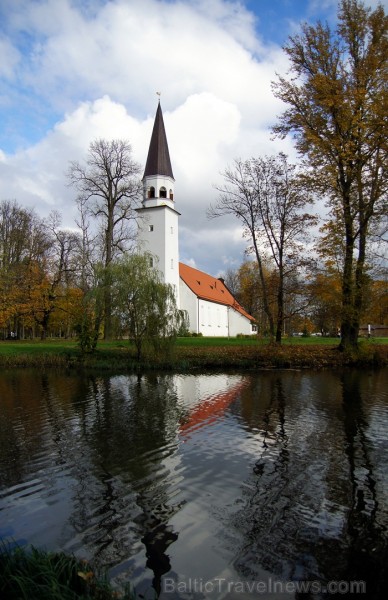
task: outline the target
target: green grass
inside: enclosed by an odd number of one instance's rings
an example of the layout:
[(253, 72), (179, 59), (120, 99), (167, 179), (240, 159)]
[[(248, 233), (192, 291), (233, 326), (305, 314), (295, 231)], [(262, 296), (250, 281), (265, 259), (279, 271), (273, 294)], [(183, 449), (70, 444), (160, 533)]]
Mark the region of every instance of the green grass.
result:
[[(37, 339), (35, 340), (0, 341), (0, 356), (3, 355), (13, 356), (23, 354), (35, 355), (70, 354), (77, 354), (79, 351), (76, 340), (51, 339), (42, 341)], [(266, 346), (269, 342), (268, 338), (259, 338), (253, 337), (243, 338), (233, 337), (229, 338), (221, 337), (183, 337), (177, 339), (177, 347), (201, 348), (246, 346)], [(284, 337), (282, 340), (282, 345), (314, 346), (335, 346), (339, 344), (339, 338), (331, 337)], [(109, 341), (99, 340), (97, 350), (101, 352), (122, 351), (129, 350), (132, 346), (128, 340), (119, 340)], [(369, 343), (388, 344), (388, 337), (384, 338), (373, 338), (370, 340), (362, 339), (361, 343)]]
[(72, 600), (81, 599), (110, 600), (117, 599), (128, 600), (136, 598), (129, 588), (120, 593), (112, 588), (105, 577), (97, 577), (89, 562), (76, 559), (73, 555), (68, 555), (62, 553), (45, 552), (33, 547), (27, 548), (0, 542), (0, 597), (9, 600)]
[[(140, 368), (187, 370), (194, 368), (224, 368), (297, 367), (328, 367), (343, 364), (386, 365), (388, 361), (388, 338), (360, 340), (360, 351), (350, 357), (338, 352), (339, 338), (297, 337), (283, 338), (281, 346), (269, 343), (268, 339), (254, 338), (187, 337), (178, 339), (172, 356), (161, 356), (143, 357)], [(127, 340), (99, 341), (95, 354), (82, 356), (76, 340), (28, 340), (24, 341), (0, 341), (0, 367), (6, 368), (17, 367), (57, 367), (76, 368), (81, 367), (105, 370), (112, 369), (137, 370), (139, 367), (134, 346)]]

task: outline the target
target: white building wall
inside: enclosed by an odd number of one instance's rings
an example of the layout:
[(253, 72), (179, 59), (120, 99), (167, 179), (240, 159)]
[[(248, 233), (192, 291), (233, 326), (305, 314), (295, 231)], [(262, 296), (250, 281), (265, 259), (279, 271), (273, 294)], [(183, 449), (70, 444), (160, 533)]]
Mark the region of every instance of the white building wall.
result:
[(191, 375), (181, 375), (175, 379), (175, 389), (181, 401), (186, 408), (193, 409), (199, 406), (205, 401), (211, 401), (213, 398), (230, 391), (236, 386), (241, 385), (242, 377), (234, 375), (229, 375), (221, 374), (216, 377), (213, 375), (209, 376), (196, 374), (195, 376)]
[(189, 321), (189, 331), (193, 332), (198, 333), (198, 300), (196, 295), (192, 291), (185, 283), (181, 278), (180, 281), (180, 306), (181, 310), (186, 310)]
[(212, 337), (233, 337), (239, 334), (251, 335), (252, 334), (250, 321), (231, 307), (208, 301), (198, 298), (194, 292), (181, 280), (180, 283), (180, 305), (181, 309), (186, 310), (189, 318), (189, 331), (197, 333), (202, 333), (203, 336)]
[(227, 306), (204, 300), (198, 298), (199, 314), (199, 332), (208, 337), (228, 337), (228, 308)]
[(179, 213), (168, 206), (160, 204), (156, 206), (138, 209), (138, 213), (140, 217), (138, 237), (138, 245), (140, 252), (148, 252), (152, 254), (155, 260), (154, 266), (161, 272), (162, 280), (166, 283), (172, 284), (176, 293), (177, 306), (180, 306), (179, 295), (179, 254), (178, 231), (178, 221)]
[(229, 328), (230, 336), (233, 337), (237, 336), (239, 334), (250, 335), (253, 333), (252, 330), (251, 322), (239, 312), (230, 307), (229, 312)]

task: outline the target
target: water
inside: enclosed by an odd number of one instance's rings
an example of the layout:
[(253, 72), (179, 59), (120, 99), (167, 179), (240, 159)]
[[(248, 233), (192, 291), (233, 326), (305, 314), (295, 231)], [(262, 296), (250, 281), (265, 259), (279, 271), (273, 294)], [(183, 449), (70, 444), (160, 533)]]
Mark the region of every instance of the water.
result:
[(376, 371), (316, 372), (297, 371), (188, 375), (144, 375), (94, 376), (52, 372), (8, 371), (0, 373), (0, 537), (50, 550), (62, 550), (93, 561), (108, 572), (116, 585), (131, 580), (142, 596), (167, 598), (324, 598), (343, 597), (355, 582), (366, 582), (352, 591), (366, 592), (368, 598), (384, 598), (388, 581), (388, 369)]

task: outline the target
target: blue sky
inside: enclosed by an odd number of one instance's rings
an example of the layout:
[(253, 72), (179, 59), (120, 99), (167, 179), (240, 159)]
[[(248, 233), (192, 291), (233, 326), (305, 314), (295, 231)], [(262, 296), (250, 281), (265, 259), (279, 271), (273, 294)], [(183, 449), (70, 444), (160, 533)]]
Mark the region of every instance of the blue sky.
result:
[(75, 227), (74, 190), (68, 187), (65, 174), (69, 161), (85, 159), (90, 142), (97, 138), (122, 138), (130, 141), (135, 159), (144, 165), (157, 103), (156, 91), (162, 91), (161, 100), (174, 174), (176, 206), (180, 213), (180, 259), (215, 276), (237, 266), (243, 261), (245, 244), (238, 224), (232, 218), (209, 221), (206, 217), (206, 208), (218, 198), (214, 186), (222, 182), (220, 173), (236, 158), (246, 158), (284, 151), (294, 160), (295, 154), (290, 140), (271, 140), (270, 127), (284, 108), (272, 95), (271, 82), (288, 68), (282, 47), (289, 35), (298, 32), (302, 20), (314, 23), (319, 19), (335, 23), (337, 4), (336, 0), (180, 0), (0, 0), (0, 199), (14, 199), (45, 217), (54, 209), (62, 213), (64, 227)]

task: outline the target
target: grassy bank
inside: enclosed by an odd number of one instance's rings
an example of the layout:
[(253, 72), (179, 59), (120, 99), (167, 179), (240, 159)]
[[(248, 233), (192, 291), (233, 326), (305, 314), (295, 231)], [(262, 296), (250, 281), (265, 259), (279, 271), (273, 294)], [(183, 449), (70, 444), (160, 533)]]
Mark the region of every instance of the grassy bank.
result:
[(134, 370), (151, 368), (187, 371), (201, 368), (205, 369), (240, 368), (254, 369), (267, 368), (329, 368), (345, 366), (388, 366), (388, 338), (381, 338), (377, 340), (361, 340), (359, 352), (353, 355), (339, 352), (337, 338), (286, 338), (280, 347), (265, 340), (252, 338), (179, 338), (171, 356), (145, 357), (139, 365), (136, 359), (135, 348), (126, 340), (110, 342), (99, 341), (96, 352), (92, 355), (82, 356), (76, 341), (53, 340), (47, 341), (18, 341), (0, 342), (0, 367), (53, 367)]
[(75, 600), (79, 599), (112, 600), (129, 600), (135, 596), (129, 589), (122, 592), (113, 589), (105, 578), (97, 577), (90, 564), (63, 553), (44, 552), (33, 547), (27, 549), (16, 546), (11, 546), (3, 542), (0, 546), (0, 597), (9, 600)]

